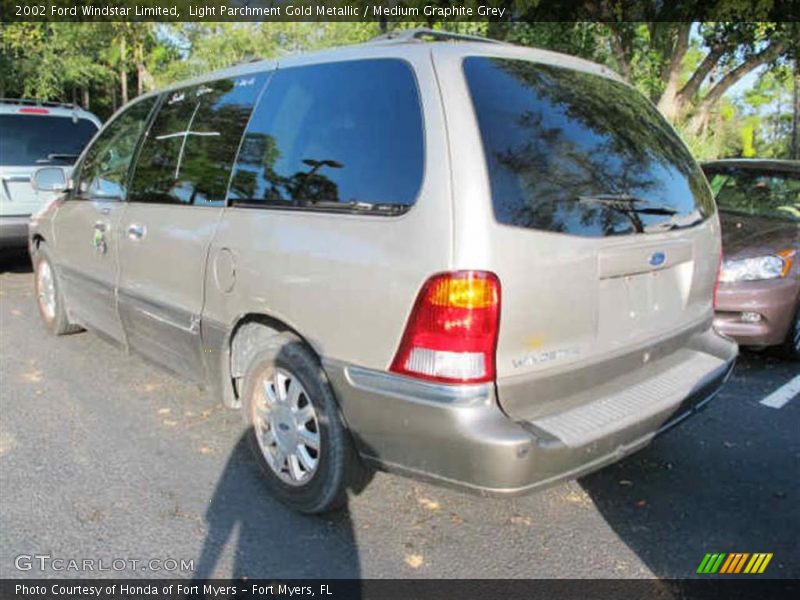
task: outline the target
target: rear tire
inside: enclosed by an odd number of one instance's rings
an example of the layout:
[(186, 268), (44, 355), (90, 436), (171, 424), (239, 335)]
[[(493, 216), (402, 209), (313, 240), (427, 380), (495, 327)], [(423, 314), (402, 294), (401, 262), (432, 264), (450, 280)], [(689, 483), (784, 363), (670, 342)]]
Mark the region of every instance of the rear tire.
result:
[(55, 335), (63, 335), (77, 332), (83, 330), (80, 326), (70, 323), (68, 319), (56, 270), (44, 246), (40, 245), (33, 257), (34, 273), (34, 284), (38, 310), (44, 326)]
[(301, 340), (289, 333), (282, 333), (272, 337), (250, 362), (244, 378), (242, 399), (251, 447), (265, 476), (266, 483), (273, 494), (290, 507), (304, 513), (316, 514), (334, 510), (346, 504), (348, 487), (358, 478), (361, 467), (349, 434), (343, 423), (331, 388), (317, 358)]

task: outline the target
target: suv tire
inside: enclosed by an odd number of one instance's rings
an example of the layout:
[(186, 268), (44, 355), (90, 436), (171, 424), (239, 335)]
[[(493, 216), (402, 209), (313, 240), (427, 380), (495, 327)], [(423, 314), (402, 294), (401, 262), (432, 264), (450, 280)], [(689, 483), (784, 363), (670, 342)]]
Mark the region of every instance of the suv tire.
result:
[(335, 398), (317, 357), (300, 339), (289, 333), (281, 333), (270, 338), (263, 349), (256, 353), (246, 370), (242, 395), (244, 415), (251, 447), (265, 476), (265, 480), (272, 493), (293, 509), (312, 514), (332, 511), (346, 504), (348, 488), (362, 470), (348, 431), (342, 421)]
[(44, 326), (55, 335), (63, 335), (77, 332), (83, 330), (80, 326), (70, 323), (65, 308), (63, 295), (62, 295), (57, 273), (44, 245), (40, 245), (33, 256), (34, 274), (34, 284), (38, 310)]

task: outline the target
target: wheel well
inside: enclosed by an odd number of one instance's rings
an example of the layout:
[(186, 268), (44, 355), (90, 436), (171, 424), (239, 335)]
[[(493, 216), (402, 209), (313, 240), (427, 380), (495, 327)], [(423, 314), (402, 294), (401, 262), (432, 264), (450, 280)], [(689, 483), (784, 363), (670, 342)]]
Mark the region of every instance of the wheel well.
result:
[(232, 329), (229, 348), (230, 352), (230, 369), (231, 377), (235, 379), (243, 377), (250, 359), (267, 339), (288, 329), (283, 323), (260, 314), (248, 314), (241, 318)]
[(239, 386), (251, 359), (265, 344), (268, 339), (283, 332), (289, 331), (293, 333), (313, 351), (315, 351), (312, 345), (297, 331), (281, 321), (260, 313), (249, 313), (240, 318), (231, 330), (228, 347), (230, 364), (230, 375), (233, 382), (234, 395), (238, 398), (240, 390)]

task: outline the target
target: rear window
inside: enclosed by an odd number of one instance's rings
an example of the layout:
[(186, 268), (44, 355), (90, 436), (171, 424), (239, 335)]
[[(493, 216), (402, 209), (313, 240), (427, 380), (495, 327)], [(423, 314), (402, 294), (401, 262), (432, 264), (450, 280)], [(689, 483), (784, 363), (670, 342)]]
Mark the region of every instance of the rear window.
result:
[(358, 212), (389, 215), (403, 212), (415, 202), (423, 177), (424, 153), (422, 115), (415, 77), (408, 63), (395, 59), (374, 59), (288, 68), (276, 72), (254, 112), (242, 145), (229, 196), (237, 205), (307, 210)]
[(800, 222), (800, 174), (764, 169), (753, 169), (712, 167), (707, 169), (709, 180), (719, 208), (722, 211), (748, 215), (787, 219)]
[(589, 237), (656, 232), (694, 225), (713, 213), (714, 205), (708, 186), (698, 166), (671, 127), (645, 98), (624, 84), (595, 75), (525, 61), (471, 56), (464, 61), (464, 70), (477, 117), (488, 167), (495, 218), (502, 224)]
[(64, 165), (72, 165), (97, 130), (97, 126), (89, 120), (66, 117), (5, 114), (0, 116), (0, 165), (7, 166)]

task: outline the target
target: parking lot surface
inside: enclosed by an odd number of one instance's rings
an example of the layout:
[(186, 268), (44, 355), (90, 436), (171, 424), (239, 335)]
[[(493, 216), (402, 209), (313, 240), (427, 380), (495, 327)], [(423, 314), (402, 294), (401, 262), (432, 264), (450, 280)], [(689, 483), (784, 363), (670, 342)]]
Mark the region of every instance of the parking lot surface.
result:
[[(527, 496), (508, 499), (487, 499), (380, 473), (339, 515), (314, 518), (295, 514), (270, 497), (242, 439), (244, 430), (240, 414), (223, 407), (195, 386), (188, 385), (86, 332), (54, 339), (39, 325), (28, 259), (5, 256), (0, 264), (0, 577), (75, 577), (79, 576), (300, 578), (307, 577), (597, 578), (692, 577), (706, 552), (774, 552), (764, 577), (800, 577), (800, 399), (794, 397), (777, 408), (759, 402), (797, 377), (798, 366), (765, 353), (743, 353), (730, 382), (706, 410), (664, 435), (646, 449), (598, 473)], [(81, 560), (128, 561), (124, 571), (82, 572), (17, 568), (19, 555)], [(193, 570), (150, 570), (142, 562), (171, 559), (193, 561)]]

